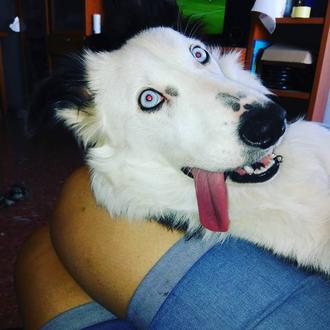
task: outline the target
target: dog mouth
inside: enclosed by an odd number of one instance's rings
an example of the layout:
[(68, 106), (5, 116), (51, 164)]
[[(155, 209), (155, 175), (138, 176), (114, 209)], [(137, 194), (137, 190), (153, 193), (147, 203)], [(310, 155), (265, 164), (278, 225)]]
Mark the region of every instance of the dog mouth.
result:
[(241, 168), (238, 168), (232, 171), (225, 172), (228, 177), (233, 181), (239, 183), (260, 183), (265, 182), (269, 180), (276, 175), (278, 171), (283, 158), (282, 156), (273, 153), (266, 156), (251, 165), (248, 165)]
[(182, 172), (194, 180), (198, 207), (200, 221), (203, 226), (211, 231), (220, 232), (225, 232), (229, 230), (228, 201), (227, 190), (225, 181), (228, 177), (233, 181), (239, 183), (259, 183), (268, 181), (276, 175), (282, 161), (282, 156), (273, 153), (263, 157), (263, 158), (254, 163), (231, 171), (219, 172), (212, 172), (201, 169), (185, 167), (181, 169)]
[[(261, 183), (270, 180), (278, 172), (280, 165), (283, 160), (283, 156), (279, 155), (273, 153), (264, 157), (258, 161), (252, 164), (237, 168), (232, 171), (224, 171), (225, 179), (228, 177), (234, 182), (241, 183)], [(194, 179), (192, 168), (188, 167), (183, 167), (181, 170), (183, 173), (193, 179)]]

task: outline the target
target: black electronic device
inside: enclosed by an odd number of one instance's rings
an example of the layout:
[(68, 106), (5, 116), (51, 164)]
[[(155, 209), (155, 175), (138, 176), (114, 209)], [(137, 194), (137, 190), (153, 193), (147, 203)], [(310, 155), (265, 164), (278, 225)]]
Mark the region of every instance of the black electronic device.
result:
[(257, 62), (257, 72), (266, 86), (271, 89), (288, 90), (310, 91), (312, 87), (314, 66), (313, 55), (309, 50), (297, 48), (289, 46), (277, 44), (275, 44), (262, 51)]

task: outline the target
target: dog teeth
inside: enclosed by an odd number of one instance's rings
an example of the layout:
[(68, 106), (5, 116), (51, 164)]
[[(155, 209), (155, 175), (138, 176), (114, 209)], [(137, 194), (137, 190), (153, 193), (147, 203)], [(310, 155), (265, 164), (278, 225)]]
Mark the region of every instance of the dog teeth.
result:
[(275, 161), (273, 160), (272, 160), (267, 164), (268, 165), (260, 169), (256, 169), (254, 172), (254, 174), (260, 174), (267, 171), (270, 168), (274, 165)]
[(249, 174), (250, 174), (250, 175), (254, 173), (254, 169), (252, 167), (248, 166), (244, 166), (244, 170)]
[(245, 165), (244, 167), (235, 169), (237, 170), (234, 171), (242, 176), (247, 174), (249, 175), (253, 175), (253, 174), (257, 175), (261, 174), (265, 172), (275, 164), (276, 160), (279, 156), (274, 153), (270, 154), (272, 155), (267, 156), (267, 160), (264, 156), (262, 163), (261, 161), (256, 163), (251, 166)]
[(268, 169), (274, 165), (275, 163), (276, 162), (272, 159), (266, 167), (266, 169)]
[(261, 174), (265, 172), (274, 165), (275, 161), (275, 157), (278, 157), (274, 154), (273, 153), (273, 158), (266, 164), (268, 165), (264, 165), (260, 163), (261, 165), (262, 166), (255, 169), (254, 169), (250, 166), (243, 166), (245, 167), (241, 170), (244, 171), (250, 175), (254, 174), (257, 175)]
[(254, 172), (254, 174), (260, 174), (264, 172), (265, 171), (264, 167), (263, 169), (256, 169)]

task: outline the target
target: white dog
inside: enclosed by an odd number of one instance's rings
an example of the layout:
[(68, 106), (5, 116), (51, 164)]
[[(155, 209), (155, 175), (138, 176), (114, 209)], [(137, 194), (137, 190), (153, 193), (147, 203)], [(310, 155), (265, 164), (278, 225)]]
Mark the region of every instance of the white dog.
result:
[[(74, 60), (73, 68), (51, 77), (46, 86), (64, 86), (66, 97), (60, 97), (52, 90), (52, 100), (57, 116), (69, 126), (86, 148), (88, 164), (92, 173), (92, 186), (97, 202), (104, 207), (114, 216), (125, 216), (132, 220), (154, 219), (171, 227), (187, 230), (187, 236), (198, 235), (206, 239), (214, 238), (221, 240), (229, 234), (249, 240), (278, 254), (296, 260), (299, 265), (312, 267), (330, 275), (330, 132), (319, 124), (302, 121), (287, 126), (284, 111), (267, 98), (268, 90), (253, 76), (240, 67), (237, 54), (222, 55), (215, 49), (209, 49), (202, 42), (165, 27), (158, 27), (145, 30), (133, 36), (116, 50), (99, 52), (85, 51), (81, 58)], [(75, 67), (79, 67), (84, 81), (75, 79)]]

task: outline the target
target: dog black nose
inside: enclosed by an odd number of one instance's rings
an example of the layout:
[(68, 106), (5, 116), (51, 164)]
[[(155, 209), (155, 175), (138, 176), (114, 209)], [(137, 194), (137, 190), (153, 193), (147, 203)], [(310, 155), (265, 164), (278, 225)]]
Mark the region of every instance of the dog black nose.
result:
[(266, 149), (275, 144), (284, 133), (286, 128), (286, 112), (282, 107), (272, 102), (270, 102), (263, 106), (257, 103), (253, 104), (246, 104), (244, 107), (247, 111), (241, 115), (239, 129), (239, 135), (242, 141), (248, 145), (264, 149)]

